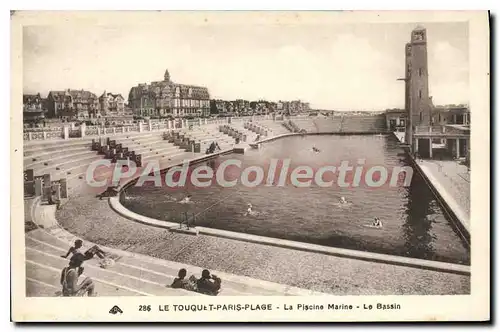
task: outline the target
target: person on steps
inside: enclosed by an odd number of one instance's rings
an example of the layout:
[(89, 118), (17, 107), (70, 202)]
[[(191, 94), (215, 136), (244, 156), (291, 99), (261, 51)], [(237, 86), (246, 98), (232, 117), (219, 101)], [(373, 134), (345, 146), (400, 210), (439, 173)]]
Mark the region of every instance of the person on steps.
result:
[(74, 246), (71, 246), (68, 251), (65, 255), (61, 255), (62, 258), (66, 258), (71, 254), (73, 255), (77, 253), (80, 253), (80, 248), (82, 247), (83, 243), (83, 241), (79, 239), (78, 239), (74, 241)]
[(173, 288), (178, 288), (185, 289), (191, 291), (197, 291), (197, 280), (195, 276), (193, 275), (188, 279), (185, 278), (187, 274), (187, 273), (186, 269), (182, 268), (183, 269), (180, 269), (178, 273), (178, 277), (174, 279), (174, 280), (170, 287)]
[[(98, 256), (102, 260), (105, 256), (105, 252), (96, 245), (94, 245), (94, 246), (87, 250), (83, 255), (86, 261), (87, 260), (91, 259), (95, 256)], [(65, 255), (61, 255), (62, 258), (67, 258), (71, 253), (74, 257), (75, 254), (81, 254), (80, 247), (81, 249), (83, 245), (83, 241), (79, 239), (78, 239), (74, 241), (74, 246), (70, 247), (68, 251)]]
[(209, 271), (210, 270), (204, 270), (202, 271), (202, 275), (200, 279), (197, 280), (197, 286), (198, 292), (202, 293), (203, 294), (215, 296), (219, 293), (221, 286), (221, 279), (219, 278), (215, 275), (211, 275)]
[(84, 254), (79, 253), (75, 253), (70, 260), (69, 265), (61, 270), (61, 276), (60, 280), (62, 287), (62, 296), (70, 297), (73, 296), (96, 296), (94, 290), (95, 286), (93, 281), (90, 277), (86, 277), (79, 285), (78, 281), (79, 277), (83, 274), (84, 268), (80, 266), (85, 260)]

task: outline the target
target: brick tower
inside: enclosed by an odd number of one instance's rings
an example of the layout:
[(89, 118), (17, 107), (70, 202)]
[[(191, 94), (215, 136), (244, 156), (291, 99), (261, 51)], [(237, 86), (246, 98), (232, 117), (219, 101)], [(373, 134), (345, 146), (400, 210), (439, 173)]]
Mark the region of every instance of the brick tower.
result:
[(406, 84), (405, 89), (405, 106), (408, 113), (407, 129), (406, 134), (406, 142), (413, 147), (413, 135), (416, 126), (422, 125), (427, 126), (431, 125), (431, 110), (429, 97), (428, 78), (427, 43), (426, 28), (418, 27), (411, 32), (411, 42), (405, 45), (405, 51), (406, 67), (405, 80)]

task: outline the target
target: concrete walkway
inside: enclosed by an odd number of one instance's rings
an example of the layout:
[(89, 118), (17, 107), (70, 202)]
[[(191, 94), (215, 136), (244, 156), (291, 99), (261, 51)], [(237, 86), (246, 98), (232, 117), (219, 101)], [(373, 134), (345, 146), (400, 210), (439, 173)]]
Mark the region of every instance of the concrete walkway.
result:
[(422, 170), (434, 186), (439, 193), (446, 201), (449, 206), (463, 225), (469, 232), (470, 224), (470, 175), (466, 166), (461, 165), (455, 161), (419, 160), (418, 163)]

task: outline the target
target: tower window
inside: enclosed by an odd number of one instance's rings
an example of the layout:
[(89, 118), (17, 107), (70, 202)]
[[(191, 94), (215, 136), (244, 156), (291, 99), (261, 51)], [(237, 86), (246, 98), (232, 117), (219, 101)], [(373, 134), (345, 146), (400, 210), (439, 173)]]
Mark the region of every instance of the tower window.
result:
[(422, 96), (422, 90), (419, 90), (419, 97), (421, 100)]
[(423, 121), (423, 116), (422, 112), (419, 112), (420, 123), (421, 122)]
[(419, 71), (419, 75), (421, 78), (422, 74), (422, 68), (419, 68), (418, 73)]

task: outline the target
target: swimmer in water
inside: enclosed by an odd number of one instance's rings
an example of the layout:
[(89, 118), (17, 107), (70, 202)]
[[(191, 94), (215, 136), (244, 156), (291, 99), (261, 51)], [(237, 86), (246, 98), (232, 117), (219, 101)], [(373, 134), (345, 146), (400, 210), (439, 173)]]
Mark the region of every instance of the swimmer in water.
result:
[(373, 222), (372, 225), (372, 226), (381, 228), (382, 227), (382, 223), (378, 217), (375, 217)]
[(250, 203), (248, 203), (247, 213), (246, 211), (245, 216), (249, 215), (253, 215), (252, 204)]
[(315, 147), (313, 147), (312, 150), (317, 153), (318, 153), (321, 151)]
[(187, 204), (191, 203), (191, 197), (192, 197), (189, 193), (187, 196), (180, 201), (178, 202), (182, 204)]
[(344, 196), (342, 196), (339, 201), (340, 204), (347, 204), (348, 203)]

